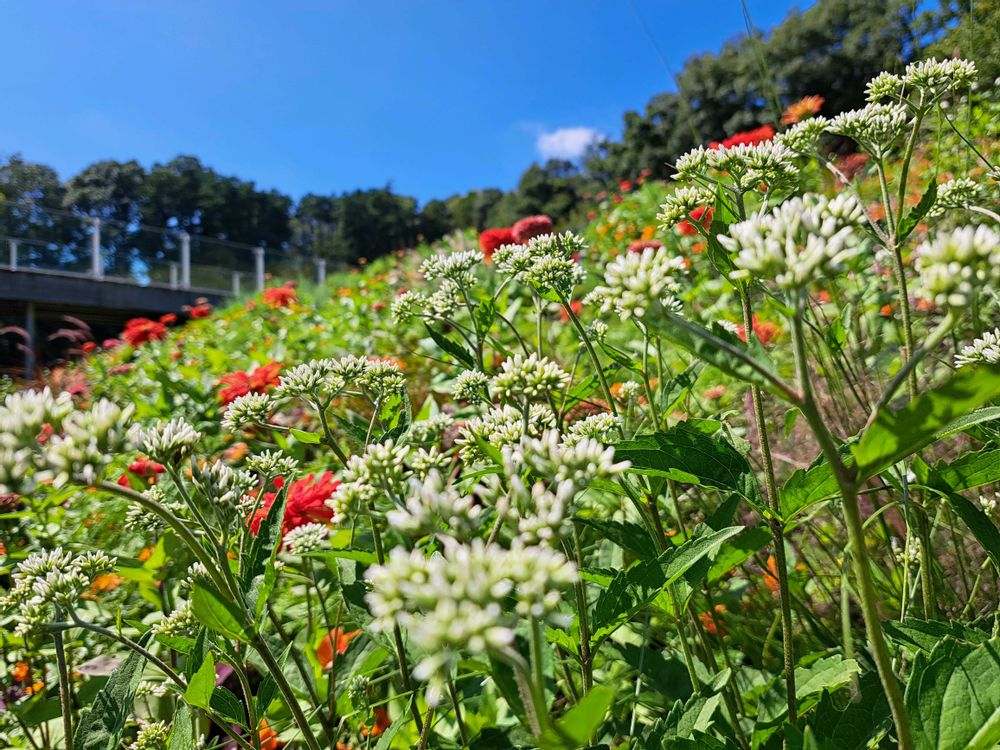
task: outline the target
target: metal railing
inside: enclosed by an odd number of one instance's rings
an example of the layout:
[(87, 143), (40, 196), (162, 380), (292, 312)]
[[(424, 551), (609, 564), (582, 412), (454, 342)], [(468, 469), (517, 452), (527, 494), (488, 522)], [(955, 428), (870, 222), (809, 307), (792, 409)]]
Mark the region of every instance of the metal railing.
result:
[(269, 279), (311, 279), (323, 284), (326, 277), (326, 260), (318, 258), (305, 258), (281, 249), (273, 249), (193, 234), (178, 229), (104, 220), (31, 204), (0, 200), (0, 268), (11, 271), (81, 277), (139, 285), (237, 295), (251, 287), (261, 291)]

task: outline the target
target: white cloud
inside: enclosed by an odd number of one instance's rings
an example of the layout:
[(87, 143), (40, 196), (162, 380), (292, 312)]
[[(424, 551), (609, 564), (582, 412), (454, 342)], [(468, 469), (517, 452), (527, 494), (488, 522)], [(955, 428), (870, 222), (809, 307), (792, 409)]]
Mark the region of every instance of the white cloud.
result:
[(576, 160), (582, 157), (590, 146), (600, 140), (602, 136), (596, 129), (580, 126), (574, 127), (560, 128), (551, 132), (539, 134), (536, 143), (537, 152), (545, 159), (555, 159)]

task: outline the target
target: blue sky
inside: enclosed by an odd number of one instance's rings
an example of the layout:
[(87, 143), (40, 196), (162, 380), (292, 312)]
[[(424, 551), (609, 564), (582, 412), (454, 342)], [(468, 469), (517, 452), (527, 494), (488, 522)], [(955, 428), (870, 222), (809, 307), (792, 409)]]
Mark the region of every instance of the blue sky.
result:
[[(547, 155), (572, 155), (593, 131), (617, 136), (625, 109), (642, 109), (652, 95), (671, 88), (671, 76), (691, 54), (714, 49), (745, 30), (740, 0), (631, 0), (670, 66), (669, 73), (625, 0), (332, 0), (322, 1), (118, 0), (11, 2), (0, 4), (7, 69), (0, 120), (0, 155), (21, 152), (27, 159), (52, 165), (65, 178), (98, 159), (136, 159), (147, 166), (182, 153), (196, 155), (213, 168), (298, 197), (308, 192), (327, 193), (392, 184), (395, 190), (425, 200), (483, 187), (511, 188), (527, 165)], [(771, 28), (792, 7), (808, 7), (810, 0), (747, 0), (752, 19), (759, 28)]]

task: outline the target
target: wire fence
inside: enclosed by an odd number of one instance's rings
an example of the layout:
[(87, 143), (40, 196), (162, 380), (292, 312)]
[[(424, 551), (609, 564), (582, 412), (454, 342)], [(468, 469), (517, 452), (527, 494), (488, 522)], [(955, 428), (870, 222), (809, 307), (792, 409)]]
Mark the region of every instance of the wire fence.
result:
[(0, 267), (6, 270), (91, 277), (97, 280), (112, 280), (140, 285), (236, 294), (262, 288), (271, 279), (324, 281), (326, 272), (325, 261), (302, 258), (283, 249), (271, 249), (188, 233), (180, 229), (100, 219), (31, 204), (0, 200)]

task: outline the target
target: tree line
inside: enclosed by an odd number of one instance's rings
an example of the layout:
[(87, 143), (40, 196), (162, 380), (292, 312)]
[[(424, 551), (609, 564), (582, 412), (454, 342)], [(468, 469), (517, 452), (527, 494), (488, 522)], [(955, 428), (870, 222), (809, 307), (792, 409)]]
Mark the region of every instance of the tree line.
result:
[[(276, 190), (261, 190), (251, 181), (220, 174), (193, 156), (180, 156), (147, 169), (135, 161), (98, 161), (63, 182), (53, 168), (14, 155), (0, 162), (0, 200), (66, 210), (80, 216), (101, 218), (123, 235), (120, 263), (162, 256), (163, 248), (141, 238), (141, 225), (168, 227), (215, 239), (261, 246), (303, 258), (321, 257), (343, 266), (438, 238), (456, 229), (508, 226), (525, 215), (548, 214), (559, 228), (581, 224), (593, 197), (641, 174), (666, 179), (676, 158), (689, 149), (765, 123), (777, 124), (783, 107), (807, 95), (822, 95), (826, 115), (863, 105), (864, 84), (881, 70), (899, 71), (912, 58), (931, 53), (948, 56), (958, 51), (978, 61), (985, 85), (1000, 75), (999, 53), (988, 32), (1000, 23), (1000, 0), (942, 0), (936, 9), (919, 9), (913, 0), (820, 0), (805, 11), (793, 11), (769, 34), (754, 32), (725, 44), (721, 51), (691, 57), (676, 78), (676, 91), (655, 95), (642, 112), (625, 112), (622, 139), (597, 143), (580, 163), (556, 160), (529, 166), (513, 190), (483, 189), (424, 203), (393, 191), (391, 186), (332, 195), (307, 194), (297, 201)], [(79, 234), (80, 227), (38, 210), (15, 209), (0, 203), (0, 235), (53, 239), (53, 233)]]

